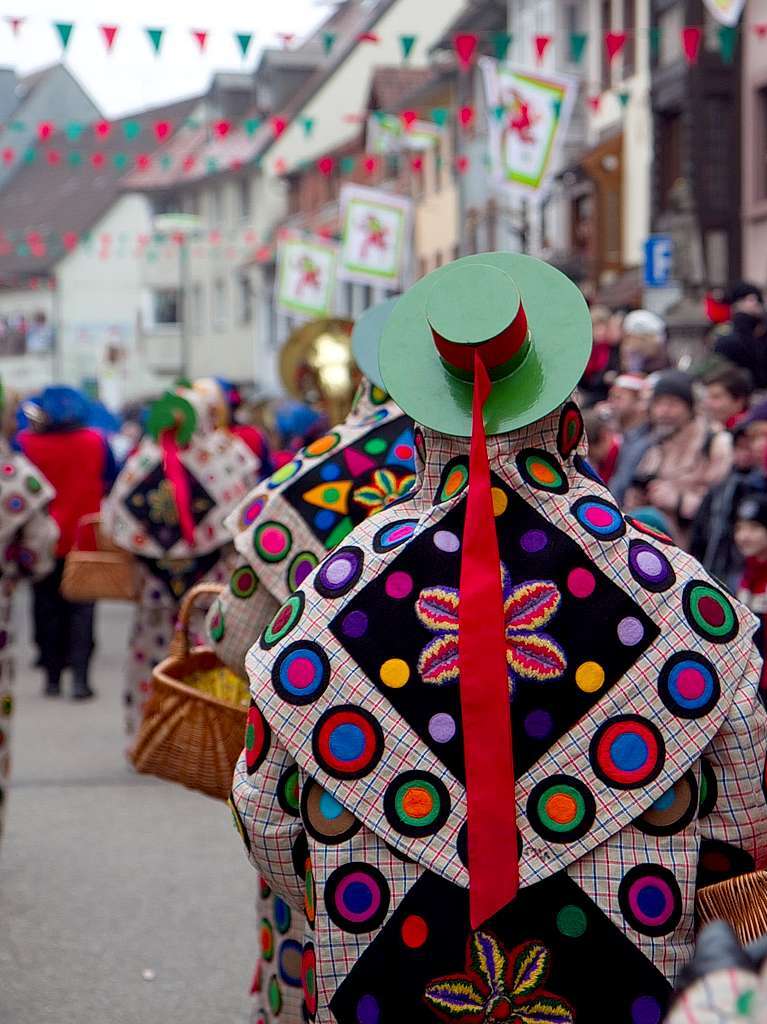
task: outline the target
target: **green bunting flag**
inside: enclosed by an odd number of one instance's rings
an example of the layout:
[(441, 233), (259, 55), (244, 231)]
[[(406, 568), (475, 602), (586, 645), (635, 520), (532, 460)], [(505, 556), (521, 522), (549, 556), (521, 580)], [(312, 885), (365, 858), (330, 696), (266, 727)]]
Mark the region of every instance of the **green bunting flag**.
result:
[(400, 35), (399, 40), (402, 53), (402, 57), (404, 61), (407, 61), (411, 53), (417, 38), (415, 35)]
[(431, 118), (438, 126), (443, 127), (448, 121), (449, 112), (447, 108), (441, 107), (431, 109)]
[(155, 54), (159, 54), (161, 48), (163, 36), (165, 30), (161, 28), (147, 28), (146, 31), (154, 50)]
[(60, 39), (63, 50), (66, 51), (69, 43), (72, 32), (74, 27), (72, 23), (54, 23), (55, 27)]
[(218, 163), (217, 159), (213, 157), (209, 157), (206, 161), (206, 171), (209, 173), (215, 173), (218, 169)]
[(253, 37), (253, 33), (235, 33), (235, 36), (240, 49), (242, 58), (245, 59)]
[(559, 98), (554, 98), (552, 101), (552, 107), (554, 112), (554, 116), (557, 120), (561, 116), (562, 100)]
[(587, 33), (571, 33), (569, 43), (570, 48), (569, 51), (570, 61), (575, 64), (579, 64), (583, 58), (588, 39)]
[(140, 122), (135, 120), (129, 120), (124, 122), (123, 127), (123, 131), (126, 139), (130, 141), (134, 140), (138, 137), (142, 130)]
[(66, 126), (65, 133), (68, 140), (75, 143), (80, 137), (85, 127), (80, 122), (69, 122)]
[(737, 43), (737, 26), (720, 25), (718, 28), (718, 34), (720, 54), (723, 62), (727, 64), (733, 63), (735, 54), (735, 50)]
[(123, 152), (116, 152), (113, 157), (113, 163), (116, 169), (120, 171), (124, 170), (128, 165), (128, 156)]
[(341, 173), (346, 174), (352, 173), (354, 171), (356, 160), (354, 156), (348, 156), (342, 158), (340, 162), (340, 167)]
[(337, 37), (336, 33), (324, 32), (322, 39), (324, 52), (326, 56), (330, 55), (336, 41)]
[(243, 123), (246, 134), (251, 137), (256, 133), (261, 125), (262, 121), (259, 117), (254, 117), (252, 118), (247, 118)]
[(657, 60), (660, 50), (661, 31), (659, 27), (655, 26), (650, 28), (648, 31), (650, 55), (652, 60)]
[(36, 158), (36, 152), (34, 148), (28, 148), (23, 155), (23, 162), (26, 164), (31, 164), (35, 162)]
[(68, 164), (72, 167), (77, 167), (81, 166), (82, 162), (82, 154), (75, 150), (69, 152), (68, 157)]
[(507, 54), (513, 38), (509, 33), (503, 32), (492, 32), (492, 41), (495, 57), (500, 63), (506, 60)]
[(505, 111), (505, 107), (503, 105), (499, 105), (493, 108), (493, 114), (497, 121), (501, 121), (503, 119)]
[(163, 170), (168, 170), (172, 167), (173, 160), (172, 156), (169, 154), (164, 154), (160, 159), (160, 165)]
[(626, 108), (630, 99), (630, 91), (621, 91), (616, 94), (622, 110)]
[(302, 118), (301, 121), (305, 136), (308, 137), (312, 134), (315, 124), (315, 119), (307, 116)]
[(16, 132), (20, 133), (26, 131), (26, 123), (22, 121), (15, 120), (10, 123), (9, 127), (11, 132)]

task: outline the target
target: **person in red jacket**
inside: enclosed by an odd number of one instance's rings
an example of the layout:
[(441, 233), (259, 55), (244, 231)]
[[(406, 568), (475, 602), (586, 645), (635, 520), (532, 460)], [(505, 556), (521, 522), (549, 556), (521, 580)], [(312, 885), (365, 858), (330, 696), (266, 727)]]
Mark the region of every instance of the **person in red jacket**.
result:
[(23, 405), (29, 426), (17, 435), (17, 443), (23, 453), (49, 480), (56, 493), (49, 509), (60, 531), (54, 571), (34, 586), (35, 631), (40, 649), (40, 662), (46, 673), (45, 695), (58, 696), (61, 692), (61, 677), (65, 668), (71, 667), (73, 674), (72, 697), (85, 700), (95, 695), (89, 684), (89, 669), (93, 646), (94, 605), (68, 602), (62, 595), (60, 589), (65, 557), (74, 544), (78, 522), (83, 516), (98, 513), (102, 499), (115, 477), (115, 463), (106, 439), (98, 431), (88, 428), (89, 405), (86, 397), (72, 387), (47, 387), (38, 398)]

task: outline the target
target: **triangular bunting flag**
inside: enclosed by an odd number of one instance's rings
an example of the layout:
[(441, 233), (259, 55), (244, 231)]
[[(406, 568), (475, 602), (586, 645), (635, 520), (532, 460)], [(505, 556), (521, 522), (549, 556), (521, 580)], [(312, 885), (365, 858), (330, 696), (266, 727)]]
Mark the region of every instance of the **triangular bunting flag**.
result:
[(100, 25), (100, 31), (104, 39), (106, 48), (109, 53), (112, 50), (118, 30), (118, 26), (104, 25)]
[(316, 163), (317, 170), (324, 176), (329, 177), (333, 172), (335, 165), (335, 160), (330, 156), (325, 156), (318, 159)]
[(309, 504), (343, 514), (348, 511), (349, 495), (352, 488), (352, 482), (340, 480), (321, 484), (314, 487), (302, 495), (303, 500)]
[(161, 142), (165, 140), (169, 135), (171, 131), (171, 125), (168, 121), (163, 120), (154, 122), (153, 127), (154, 133), (158, 141)]
[(344, 451), (344, 458), (349, 474), (353, 477), (359, 477), (374, 470), (377, 464), (375, 460), (371, 458), (367, 455), (348, 446)]
[(182, 163), (182, 168), (185, 173), (191, 172), (195, 166), (196, 160), (195, 156), (190, 154), (185, 157)]
[(509, 33), (496, 31), (491, 34), (492, 41), (495, 58), (500, 62), (505, 61), (512, 41), (512, 37)]
[(579, 64), (583, 57), (588, 40), (588, 34), (584, 33), (571, 33), (569, 39), (569, 53), (570, 61), (575, 64)]
[(68, 164), (72, 167), (79, 167), (82, 163), (82, 155), (78, 150), (73, 150), (69, 152), (67, 159)]
[(764, 40), (767, 36), (767, 23), (754, 23), (752, 26), (754, 32), (760, 40)]
[(235, 33), (236, 40), (239, 46), (242, 58), (245, 59), (247, 55), (249, 48), (253, 38), (253, 33)]
[[(219, 164), (217, 158), (213, 157), (208, 157), (205, 164), (207, 173), (214, 173), (219, 169)], [(212, 237), (210, 241), (215, 241)]]
[(38, 139), (41, 141), (45, 141), (51, 137), (55, 129), (54, 123), (50, 121), (43, 121), (38, 123), (37, 130)]
[(561, 113), (562, 105), (562, 101), (559, 97), (552, 98), (552, 107), (554, 114), (555, 119), (559, 119)]
[(627, 40), (627, 32), (617, 32), (609, 31), (605, 33), (604, 40), (608, 58), (610, 65), (617, 58), (623, 49)]
[(325, 32), (322, 37), (323, 49), (326, 56), (329, 56), (335, 44), (337, 37), (336, 33)]
[(660, 50), (661, 30), (658, 26), (649, 28), (648, 33), (650, 55), (652, 60), (657, 60)]
[(474, 119), (474, 106), (466, 105), (460, 108), (458, 112), (459, 120), (462, 127), (466, 129), (471, 125)]
[(7, 147), (2, 150), (2, 160), (4, 164), (9, 165), (14, 161), (15, 157), (15, 150), (11, 147)]
[(403, 60), (407, 61), (415, 44), (417, 36), (413, 35), (400, 35), (399, 40)]
[(161, 48), (164, 32), (164, 28), (146, 28), (145, 30), (154, 50), (155, 54), (159, 54)]
[(345, 156), (340, 161), (340, 169), (342, 174), (350, 174), (354, 171), (356, 160), (354, 156)]
[(449, 112), (447, 108), (441, 107), (431, 109), (431, 119), (440, 127), (444, 127), (448, 120)]
[(22, 25), (26, 19), (23, 17), (12, 17), (10, 16), (5, 19), (11, 27), (14, 36), (18, 36), (20, 29)]
[(221, 119), (214, 122), (212, 127), (214, 135), (219, 138), (225, 138), (229, 133), (232, 126), (232, 121)]
[(617, 93), (617, 98), (620, 104), (621, 108), (625, 109), (627, 106), (630, 99), (630, 92), (626, 90), (627, 91), (621, 91)]
[(588, 97), (587, 101), (592, 112), (596, 113), (599, 111), (601, 103), (601, 95), (594, 95), (589, 97)]
[(111, 131), (111, 126), (110, 122), (103, 120), (94, 123), (93, 130), (97, 137), (102, 138), (107, 138)]
[(727, 64), (733, 63), (735, 54), (735, 50), (737, 43), (737, 37), (738, 31), (737, 26), (720, 25), (718, 28), (718, 33), (720, 54), (723, 62)]
[(410, 158), (410, 167), (414, 172), (419, 173), (423, 171), (424, 162), (423, 161), (423, 157), (419, 155), (415, 155)]
[(123, 131), (127, 140), (131, 141), (136, 139), (140, 134), (142, 129), (141, 122), (134, 120), (126, 120), (123, 125)]
[(197, 43), (201, 53), (205, 51), (208, 36), (208, 32), (205, 30), (192, 30), (192, 35)]
[(284, 118), (277, 116), (270, 118), (270, 121), (275, 138), (278, 138), (285, 130), (287, 126), (287, 122)]
[(378, 44), (380, 41), (380, 36), (373, 32), (362, 32), (357, 37), (357, 41), (361, 43), (366, 42), (374, 44)]
[(315, 125), (315, 119), (311, 117), (306, 116), (301, 119), (301, 123), (304, 131), (305, 136), (308, 137), (311, 135)]
[(289, 33), (281, 32), (276, 34), (281, 42), (284, 49), (287, 49), (290, 44), (291, 44), (295, 37), (295, 33)]
[(173, 163), (173, 157), (169, 154), (165, 154), (160, 158), (159, 162), (162, 169), (166, 171), (170, 169)]
[(128, 164), (128, 156), (123, 152), (118, 152), (113, 155), (113, 164), (117, 170), (124, 170)]
[(54, 23), (54, 26), (59, 36), (63, 50), (66, 51), (69, 43), (72, 32), (74, 27), (72, 23)]
[(462, 33), (455, 36), (453, 42), (455, 52), (462, 70), (467, 71), (475, 59), (478, 43), (478, 36), (473, 33)]
[(493, 115), (497, 121), (501, 121), (504, 116), (506, 108), (502, 105), (498, 105), (493, 108)]
[(365, 172), (371, 176), (378, 169), (378, 158), (374, 155), (367, 155), (364, 160), (363, 164)]
[(256, 133), (262, 124), (262, 120), (256, 116), (252, 118), (246, 118), (243, 124), (246, 133), (250, 138)]
[(409, 131), (414, 123), (417, 119), (417, 112), (409, 109), (410, 110), (404, 110), (400, 112), (400, 118), (403, 124), (405, 131)]
[(698, 59), (702, 38), (702, 29), (697, 26), (687, 26), (682, 29), (681, 34), (682, 46), (686, 61), (691, 65), (696, 64)]
[(537, 63), (540, 64), (543, 62), (546, 52), (552, 40), (552, 35), (539, 35), (534, 36), (534, 43)]
[(469, 157), (465, 155), (459, 155), (455, 161), (455, 166), (458, 173), (463, 175), (467, 171), (470, 165)]
[(74, 142), (79, 139), (85, 127), (79, 122), (69, 122), (65, 128), (65, 133), (68, 140)]

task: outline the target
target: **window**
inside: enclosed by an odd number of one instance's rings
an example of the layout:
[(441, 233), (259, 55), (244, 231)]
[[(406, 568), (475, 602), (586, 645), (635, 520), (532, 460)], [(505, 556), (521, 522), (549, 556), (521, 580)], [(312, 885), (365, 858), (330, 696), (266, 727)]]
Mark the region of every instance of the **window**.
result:
[(670, 195), (674, 185), (682, 175), (682, 116), (680, 111), (662, 113), (659, 118), (659, 152), (658, 156), (659, 180), (659, 199), (660, 209), (664, 210), (668, 207)]
[(224, 279), (218, 278), (213, 282), (212, 305), (212, 327), (216, 330), (223, 330), (226, 320), (226, 285)]
[[(602, 43), (600, 50), (601, 56), (601, 87), (603, 91), (609, 90), (611, 83), (611, 70), (606, 48)], [(604, 39), (604, 34), (612, 29), (611, 0), (602, 0), (600, 7), (601, 17), (601, 28), (600, 41)]]
[(194, 192), (185, 193), (183, 200), (183, 212), (188, 214), (199, 215), (199, 193), (195, 190)]
[(253, 315), (252, 292), (249, 277), (247, 273), (241, 271), (236, 278), (236, 282), (238, 297), (238, 309), (239, 323), (244, 325), (252, 323)]
[(623, 0), (622, 30), (628, 34), (623, 52), (623, 79), (632, 77), (636, 70), (636, 0)]
[(239, 209), (240, 216), (242, 220), (249, 220), (251, 213), (251, 198), (250, 179), (244, 178), (239, 180), (238, 185)]
[(151, 201), (152, 211), (154, 216), (180, 212), (182, 208), (181, 196), (175, 192), (161, 192), (151, 196)]
[(152, 294), (152, 303), (153, 321), (155, 325), (175, 325), (180, 323), (181, 305), (181, 294), (180, 289), (172, 288), (155, 289)]

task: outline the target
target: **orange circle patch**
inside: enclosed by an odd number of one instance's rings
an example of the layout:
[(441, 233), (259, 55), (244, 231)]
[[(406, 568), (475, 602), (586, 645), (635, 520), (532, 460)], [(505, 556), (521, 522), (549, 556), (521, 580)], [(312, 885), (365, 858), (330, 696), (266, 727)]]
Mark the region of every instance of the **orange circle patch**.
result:
[(549, 818), (558, 824), (566, 824), (574, 820), (578, 810), (576, 801), (571, 795), (560, 793), (550, 796), (545, 806), (545, 811)]
[(403, 809), (409, 817), (416, 818), (424, 818), (430, 815), (433, 809), (433, 798), (430, 792), (423, 788), (412, 786), (407, 791), (402, 800), (402, 805)]

